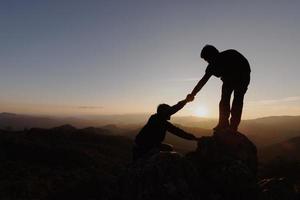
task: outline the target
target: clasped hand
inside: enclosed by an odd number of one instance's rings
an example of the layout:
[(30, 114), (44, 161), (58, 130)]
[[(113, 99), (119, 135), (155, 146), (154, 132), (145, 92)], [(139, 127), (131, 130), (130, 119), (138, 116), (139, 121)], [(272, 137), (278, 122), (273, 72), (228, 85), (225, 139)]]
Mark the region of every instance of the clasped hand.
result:
[(188, 102), (189, 102), (193, 101), (195, 97), (191, 94), (188, 94), (185, 100)]

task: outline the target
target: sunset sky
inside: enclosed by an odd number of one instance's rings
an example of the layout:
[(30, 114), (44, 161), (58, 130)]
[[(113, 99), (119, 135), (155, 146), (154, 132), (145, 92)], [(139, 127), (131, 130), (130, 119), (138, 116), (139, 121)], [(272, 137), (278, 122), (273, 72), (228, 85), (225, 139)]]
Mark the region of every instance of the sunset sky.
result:
[[(182, 99), (190, 92), (204, 73), (207, 63), (198, 57), (204, 44), (213, 44), (221, 51), (232, 48), (241, 52), (249, 61), (252, 69), (250, 86), (246, 95), (243, 118), (253, 118), (272, 115), (300, 115), (300, 11), (300, 0), (219, 1), (209, 0), (135, 0), (102, 0), (2, 0), (0, 4), (0, 112), (10, 112), (27, 114), (70, 115), (145, 113), (154, 112), (159, 103), (173, 104)], [(194, 101), (185, 107), (178, 115), (200, 115), (206, 117), (217, 117), (222, 81), (213, 76), (199, 93)]]

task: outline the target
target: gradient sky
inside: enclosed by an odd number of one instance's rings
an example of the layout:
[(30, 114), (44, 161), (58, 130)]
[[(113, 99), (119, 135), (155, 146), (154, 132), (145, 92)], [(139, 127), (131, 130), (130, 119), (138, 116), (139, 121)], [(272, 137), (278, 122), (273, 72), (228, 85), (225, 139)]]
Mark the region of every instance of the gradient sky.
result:
[[(198, 56), (204, 44), (214, 44), (219, 50), (236, 49), (246, 56), (251, 64), (252, 74), (251, 84), (245, 98), (244, 119), (272, 115), (300, 115), (300, 69), (299, 65), (300, 49), (300, 1), (276, 0), (264, 1), (162, 0), (117, 0), (98, 1), (94, 0), (2, 0), (0, 4), (0, 92), (0, 112), (10, 112), (36, 114), (65, 115), (98, 114), (116, 114), (154, 112), (158, 103), (166, 103), (173, 104), (182, 99), (191, 91), (197, 82), (203, 75), (207, 64)], [(212, 78), (197, 96), (196, 100), (185, 107), (179, 115), (192, 115), (203, 112), (208, 117), (217, 117), (222, 82), (216, 78)]]

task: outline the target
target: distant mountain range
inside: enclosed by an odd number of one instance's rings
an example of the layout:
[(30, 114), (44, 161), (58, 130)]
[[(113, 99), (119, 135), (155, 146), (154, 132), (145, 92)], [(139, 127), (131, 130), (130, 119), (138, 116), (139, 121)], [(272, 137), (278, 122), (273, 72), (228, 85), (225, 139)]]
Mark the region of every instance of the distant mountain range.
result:
[(248, 135), (248, 137), (254, 141), (258, 147), (268, 146), (269, 145), (282, 142), (295, 137), (300, 136), (300, 116), (274, 116), (270, 117), (267, 117), (250, 120), (243, 121), (240, 127), (240, 131)]
[(271, 145), (266, 147), (261, 150), (260, 155), (261, 159), (266, 161), (276, 159), (274, 158), (282, 159), (282, 158), (290, 160), (300, 160), (300, 137), (296, 137), (286, 141)]
[[(51, 128), (56, 126), (60, 126), (64, 124), (70, 124), (75, 127), (80, 128), (93, 126), (103, 128), (109, 130), (113, 134), (119, 134), (134, 137), (147, 120), (150, 114), (124, 115), (96, 116), (84, 117), (50, 117), (40, 116), (22, 115), (10, 113), (0, 113), (0, 129), (9, 130), (18, 130), (29, 129), (34, 127), (43, 128)], [(286, 141), (292, 138), (300, 136), (300, 116), (272, 116), (267, 117), (241, 121), (242, 122), (239, 130), (250, 138), (260, 148)], [(212, 134), (212, 128), (216, 125), (217, 121), (216, 119), (199, 118), (199, 117), (188, 116), (186, 117), (173, 117), (172, 122), (180, 126), (184, 129), (200, 137), (200, 136)], [(169, 136), (172, 140), (179, 144), (184, 143), (182, 140), (172, 136)], [(191, 146), (188, 142), (185, 146)]]
[(8, 113), (0, 113), (0, 129), (8, 129), (19, 130), (28, 129), (34, 127), (47, 128), (51, 128), (56, 126), (60, 126), (64, 124), (71, 124), (77, 128), (81, 128), (89, 126), (96, 126), (94, 127), (112, 125), (114, 126), (117, 125), (122, 125), (123, 127), (127, 127), (133, 124), (141, 124), (145, 123), (149, 115), (145, 114), (115, 115), (106, 115), (92, 116), (70, 117), (43, 116), (31, 115), (20, 114)]

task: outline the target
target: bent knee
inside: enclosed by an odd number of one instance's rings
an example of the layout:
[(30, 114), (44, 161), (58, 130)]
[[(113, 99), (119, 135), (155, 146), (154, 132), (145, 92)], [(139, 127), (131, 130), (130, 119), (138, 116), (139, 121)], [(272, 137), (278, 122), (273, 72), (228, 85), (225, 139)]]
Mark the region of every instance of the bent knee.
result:
[(173, 146), (169, 144), (162, 143), (160, 146), (160, 150), (163, 151), (173, 151)]

